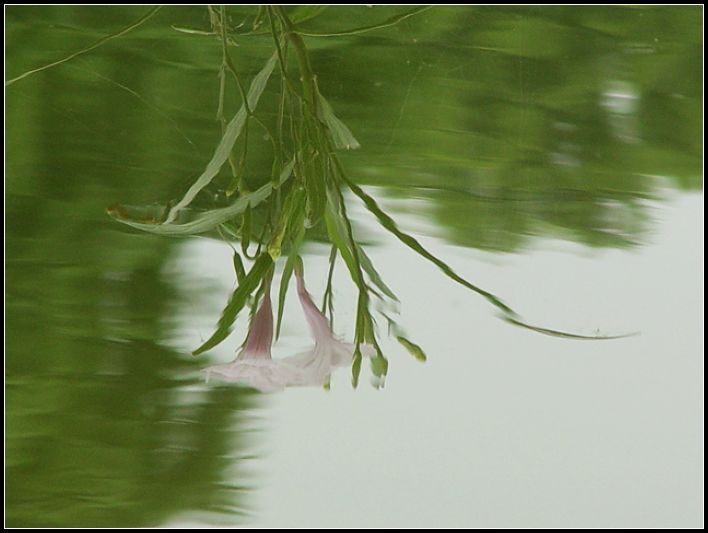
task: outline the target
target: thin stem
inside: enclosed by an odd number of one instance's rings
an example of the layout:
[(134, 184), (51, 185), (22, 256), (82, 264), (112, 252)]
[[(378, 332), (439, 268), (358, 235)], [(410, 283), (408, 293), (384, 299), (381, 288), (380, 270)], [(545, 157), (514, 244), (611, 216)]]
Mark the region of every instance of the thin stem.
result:
[(160, 10), (162, 6), (156, 6), (136, 21), (132, 23), (128, 26), (117, 32), (103, 37), (88, 47), (73, 53), (61, 59), (37, 68), (28, 71), (16, 77), (5, 82), (5, 88), (24, 78), (31, 75), (56, 66), (71, 60), (77, 57), (93, 50), (97, 48), (106, 42), (124, 35), (143, 24)]
[(248, 115), (253, 114), (250, 109), (246, 92), (242, 84), (229, 54), (225, 22), (226, 20), (226, 11), (225, 6), (221, 5), (221, 19), (220, 23), (222, 39), (222, 49), (224, 65), (228, 68), (234, 77), (242, 97), (243, 103), (244, 106)]
[(272, 133), (266, 124), (259, 118), (255, 114), (251, 118), (259, 125), (260, 125), (265, 132), (267, 137), (271, 142), (274, 152), (275, 157), (279, 159), (280, 157), (277, 151), (277, 147), (276, 142)]
[(305, 100), (309, 103), (313, 115), (317, 116), (317, 108), (315, 82), (315, 77), (310, 62), (308, 53), (304, 42), (302, 38), (296, 31), (294, 26), (281, 6), (274, 6), (275, 9), (286, 30), (286, 36), (293, 45), (301, 74), (301, 78)]
[(334, 320), (333, 309), (333, 292), (332, 287), (333, 275), (337, 254), (337, 249), (336, 245), (332, 245), (329, 260), (330, 265), (329, 267), (327, 283), (322, 305), (323, 314), (328, 311), (330, 316), (330, 327), (334, 328), (333, 318)]
[(373, 329), (371, 323), (371, 317), (368, 311), (369, 298), (362, 270), (356, 243), (354, 239), (352, 226), (347, 214), (344, 198), (341, 189), (337, 183), (333, 183), (333, 187), (337, 194), (340, 213), (345, 225), (353, 259), (356, 268), (354, 273), (356, 277), (356, 283), (359, 288), (359, 295), (356, 338), (356, 352), (359, 352), (359, 348), (361, 343), (366, 340), (367, 333), (371, 333), (371, 337), (373, 337)]
[[(208, 5), (210, 17), (212, 23), (212, 27), (216, 32), (216, 24), (218, 23), (221, 31), (222, 39), (222, 64), (219, 73), (220, 82), (219, 91), (219, 100), (217, 112), (217, 119), (221, 124), (222, 136), (225, 132), (227, 123), (224, 112), (225, 89), (226, 83), (226, 73), (227, 63), (226, 58), (228, 53), (228, 49), (225, 40), (226, 40), (223, 19), (220, 20), (216, 12)], [(233, 180), (237, 180), (238, 176), (238, 169), (234, 158), (233, 153), (229, 153), (228, 159), (229, 165), (231, 169)]]
[(268, 5), (267, 11), (272, 34), (275, 44), (276, 49), (283, 78), (286, 78), (287, 74), (287, 68), (285, 60), (283, 51), (281, 49), (273, 15), (272, 12), (272, 8)]

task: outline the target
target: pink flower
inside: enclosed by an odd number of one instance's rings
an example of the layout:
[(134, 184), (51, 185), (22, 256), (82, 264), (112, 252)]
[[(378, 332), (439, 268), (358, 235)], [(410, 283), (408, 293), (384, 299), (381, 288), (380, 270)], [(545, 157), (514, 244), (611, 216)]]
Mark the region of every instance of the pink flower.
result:
[[(303, 273), (296, 268), (296, 274), (298, 296), (315, 343), (310, 350), (283, 359), (283, 364), (300, 371), (299, 385), (322, 385), (328, 383), (331, 373), (339, 367), (351, 365), (355, 348), (354, 344), (341, 342), (334, 335), (328, 321), (312, 300), (305, 287)], [(373, 348), (367, 345), (361, 345), (362, 355), (369, 356), (375, 355)]]
[(299, 371), (295, 368), (282, 365), (271, 358), (271, 348), (273, 337), (273, 319), (270, 295), (270, 283), (268, 280), (260, 306), (252, 320), (247, 338), (244, 347), (232, 363), (211, 366), (205, 369), (207, 382), (211, 377), (216, 377), (226, 381), (237, 382), (251, 387), (263, 392), (271, 392), (278, 391), (295, 381), (299, 381)]
[[(277, 361), (271, 358), (271, 347), (273, 339), (273, 317), (270, 296), (270, 282), (268, 281), (259, 307), (251, 322), (248, 335), (241, 351), (231, 363), (211, 366), (205, 369), (207, 381), (212, 377), (249, 386), (263, 392), (273, 392), (282, 390), (288, 386), (320, 386), (328, 383), (332, 372), (341, 367), (351, 365), (355, 349), (354, 345), (340, 341), (334, 335), (328, 321), (313, 302), (305, 287), (302, 272), (297, 268), (296, 273), (298, 295), (315, 344), (310, 350)], [(371, 346), (361, 345), (361, 355), (371, 356), (376, 353)]]

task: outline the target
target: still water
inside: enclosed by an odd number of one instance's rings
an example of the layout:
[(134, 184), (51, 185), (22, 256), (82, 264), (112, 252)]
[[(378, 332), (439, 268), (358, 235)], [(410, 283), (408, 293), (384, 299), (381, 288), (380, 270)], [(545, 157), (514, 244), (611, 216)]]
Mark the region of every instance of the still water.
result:
[[(300, 25), (310, 33), (334, 33), (396, 21), (373, 31), (335, 36), (304, 36), (319, 88), (362, 145), (340, 155), (348, 174), (429, 250), (479, 286), (500, 296), (536, 324), (586, 335), (640, 333), (619, 340), (583, 341), (546, 336), (505, 323), (485, 300), (461, 287), (384, 231), (353, 195), (344, 196), (357, 236), (401, 302), (399, 322), (428, 355), (423, 364), (381, 333), (390, 368), (384, 389), (370, 387), (368, 368), (354, 391), (346, 368), (334, 375), (330, 388), (292, 388), (269, 396), (231, 384), (204, 382), (202, 367), (232, 360), (248, 329), (243, 316), (226, 342), (195, 358), (190, 353), (210, 335), (235, 284), (232, 247), (217, 235), (172, 238), (135, 231), (107, 217), (105, 207), (119, 203), (138, 205), (180, 197), (207, 163), (222, 134), (216, 119), (222, 46), (211, 30), (206, 7), (165, 7), (136, 28), (70, 60), (6, 84), (6, 328), (5, 391), (6, 525), (30, 527), (237, 525), (267, 526), (686, 527), (702, 525), (703, 217), (702, 160), (702, 8), (500, 7), (434, 8), (403, 18), (408, 8), (333, 7), (306, 12)], [(6, 7), (6, 80), (64, 58), (137, 21), (148, 7)], [(307, 325), (291, 290), (274, 356), (286, 356), (307, 347)], [(329, 248), (315, 230), (302, 249), (309, 289), (319, 302), (327, 281)], [(273, 51), (273, 39), (257, 33), (238, 37), (231, 55), (248, 80)], [(333, 273), (337, 334), (352, 339), (357, 293), (341, 266)], [(270, 172), (271, 141), (255, 133), (249, 142), (249, 176)], [(230, 23), (239, 34), (252, 25), (256, 8), (228, 7)], [(265, 117), (276, 113), (278, 88), (271, 83), (262, 96)], [(233, 86), (224, 103), (232, 114), (241, 100)], [(225, 166), (219, 184), (229, 183)]]

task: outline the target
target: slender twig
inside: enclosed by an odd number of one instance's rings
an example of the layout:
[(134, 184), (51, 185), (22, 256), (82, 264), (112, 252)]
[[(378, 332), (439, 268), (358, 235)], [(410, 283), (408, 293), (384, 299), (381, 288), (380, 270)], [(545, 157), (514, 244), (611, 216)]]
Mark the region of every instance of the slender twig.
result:
[(228, 46), (226, 28), (226, 11), (225, 6), (221, 5), (221, 19), (220, 24), (222, 39), (222, 44), (223, 60), (225, 65), (235, 78), (237, 85), (241, 94), (244, 106), (248, 115), (252, 114), (249, 105), (247, 95), (236, 69), (232, 61), (228, 50)]
[(357, 35), (376, 30), (393, 26), (406, 19), (432, 8), (434, 6), (420, 6), (408, 12), (394, 16), (380, 23), (372, 25), (336, 32), (321, 32), (306, 30), (298, 28), (294, 31), (301, 35), (315, 37), (324, 37), (347, 36)]
[(105, 36), (86, 48), (71, 54), (62, 59), (28, 71), (12, 79), (5, 82), (5, 86), (7, 87), (24, 78), (38, 72), (43, 71), (68, 61), (95, 49), (107, 42), (126, 34), (141, 25), (153, 16), (160, 10), (162, 6), (156, 6), (133, 23), (116, 33)]
[(329, 260), (329, 268), (326, 288), (323, 299), (322, 308), (323, 313), (328, 311), (330, 316), (330, 327), (334, 328), (333, 301), (333, 285), (332, 287), (334, 269), (337, 255), (337, 247), (333, 243), (331, 250)]
[(274, 8), (285, 28), (287, 37), (292, 44), (301, 73), (304, 97), (311, 107), (312, 114), (316, 116), (317, 104), (315, 94), (315, 77), (310, 63), (309, 58), (303, 39), (296, 31), (294, 26), (281, 6), (275, 6)]

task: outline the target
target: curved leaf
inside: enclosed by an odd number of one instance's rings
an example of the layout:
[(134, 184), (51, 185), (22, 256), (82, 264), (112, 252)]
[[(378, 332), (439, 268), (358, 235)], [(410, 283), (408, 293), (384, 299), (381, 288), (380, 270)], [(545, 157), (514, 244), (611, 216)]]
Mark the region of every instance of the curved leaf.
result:
[(416, 359), (419, 361), (424, 362), (427, 360), (426, 354), (420, 346), (414, 343), (401, 335), (398, 335), (396, 338), (401, 345)]
[[(249, 207), (255, 207), (270, 196), (275, 187), (270, 181), (255, 191), (241, 196), (230, 205), (225, 207), (202, 212), (185, 222), (180, 221), (169, 223), (146, 222), (145, 220), (131, 218), (125, 209), (119, 208), (111, 208), (107, 210), (108, 214), (118, 221), (140, 230), (161, 235), (192, 235), (206, 232), (231, 219), (235, 216), (243, 212)], [(291, 176), (294, 163), (290, 162), (284, 169), (276, 186), (280, 186)]]
[[(247, 118), (247, 111), (244, 103), (225, 129), (224, 134), (211, 159), (203, 172), (197, 179), (184, 196), (170, 211), (164, 223), (168, 224), (175, 220), (179, 211), (190, 204), (199, 192), (212, 181), (228, 158), (242, 130)], [(261, 71), (254, 77), (247, 95), (248, 105), (252, 112), (257, 104), (277, 61), (277, 54), (273, 54)]]
[(317, 109), (320, 120), (325, 123), (328, 128), (331, 135), (334, 146), (338, 149), (356, 149), (360, 147), (359, 143), (345, 124), (335, 115), (331, 106), (317, 89), (318, 105)]
[(234, 291), (218, 322), (217, 329), (207, 341), (203, 343), (200, 347), (193, 351), (193, 355), (198, 355), (222, 342), (231, 333), (231, 327), (235, 321), (239, 313), (243, 308), (252, 292), (258, 287), (261, 281), (268, 271), (272, 264), (272, 260), (267, 253), (263, 253), (256, 260), (251, 269)]
[(189, 218), (184, 211), (181, 216), (188, 219), (185, 223), (179, 220), (171, 223), (165, 222), (161, 224), (153, 220), (147, 222), (143, 219), (130, 216), (130, 209), (120, 207), (107, 209), (106, 212), (117, 221), (139, 230), (160, 235), (193, 235), (206, 232), (242, 213), (249, 207), (255, 207), (271, 195), (274, 188), (279, 187), (289, 179), (292, 174), (294, 160), (285, 166), (278, 182), (274, 185), (268, 182), (259, 189), (240, 197), (230, 205), (207, 211), (199, 212)]

